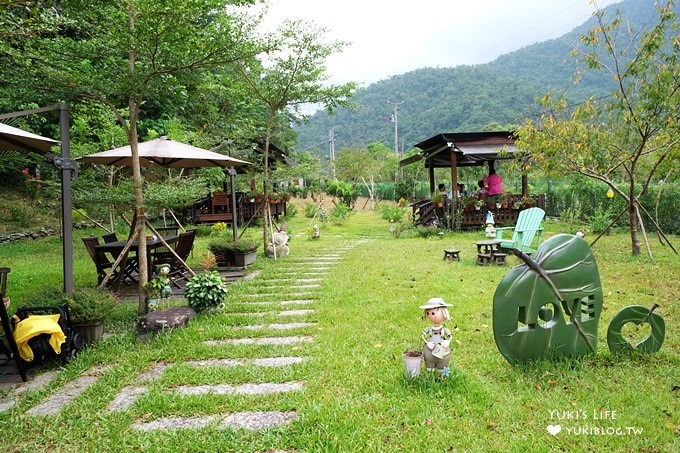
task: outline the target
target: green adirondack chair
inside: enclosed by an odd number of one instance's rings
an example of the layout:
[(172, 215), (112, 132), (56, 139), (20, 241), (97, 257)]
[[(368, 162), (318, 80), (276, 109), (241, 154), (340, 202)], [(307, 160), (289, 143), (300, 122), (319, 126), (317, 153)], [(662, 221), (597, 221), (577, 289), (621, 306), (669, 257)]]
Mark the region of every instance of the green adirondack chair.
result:
[[(526, 253), (534, 253), (541, 242), (543, 229), (542, 224), (545, 214), (544, 210), (538, 207), (534, 207), (521, 211), (515, 227), (510, 227), (496, 228), (496, 239), (501, 241), (501, 249), (510, 249), (517, 248)], [(503, 230), (514, 230), (512, 239), (502, 239)], [(532, 245), (536, 237), (536, 246)]]

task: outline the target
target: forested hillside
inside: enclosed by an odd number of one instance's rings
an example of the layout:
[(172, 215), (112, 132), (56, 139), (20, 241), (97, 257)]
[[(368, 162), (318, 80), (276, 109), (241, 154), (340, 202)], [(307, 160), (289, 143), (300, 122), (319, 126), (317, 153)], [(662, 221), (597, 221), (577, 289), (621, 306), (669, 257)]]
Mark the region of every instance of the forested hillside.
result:
[[(390, 121), (394, 106), (388, 102), (400, 101), (398, 116), (400, 148), (408, 151), (417, 143), (440, 132), (461, 132), (481, 130), (493, 125), (503, 128), (520, 123), (524, 117), (540, 114), (540, 109), (535, 100), (550, 92), (565, 92), (570, 103), (581, 103), (590, 96), (604, 96), (609, 94), (614, 81), (603, 72), (595, 73), (584, 71), (584, 63), (578, 63), (570, 54), (578, 44), (580, 36), (595, 24), (594, 18), (559, 38), (535, 44), (504, 55), (487, 64), (446, 68), (422, 68), (372, 84), (357, 93), (355, 100), (359, 107), (355, 110), (340, 109), (333, 117), (318, 111), (307, 124), (297, 128), (300, 149), (328, 156), (329, 131), (333, 129), (336, 150), (380, 142), (391, 148), (394, 143), (394, 124)], [(620, 9), (624, 19), (634, 31), (645, 27), (654, 15), (654, 2), (645, 0), (628, 0), (610, 6), (606, 11), (606, 17), (613, 19), (616, 9)], [(576, 70), (581, 70), (583, 79), (575, 86), (572, 80)]]

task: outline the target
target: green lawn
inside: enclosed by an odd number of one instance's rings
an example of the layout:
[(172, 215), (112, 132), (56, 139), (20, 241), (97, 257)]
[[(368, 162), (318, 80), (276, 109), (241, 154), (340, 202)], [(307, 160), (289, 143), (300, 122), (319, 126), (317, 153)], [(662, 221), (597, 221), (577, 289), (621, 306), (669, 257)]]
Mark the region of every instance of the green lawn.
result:
[[(676, 451), (680, 450), (678, 306), (680, 258), (652, 237), (653, 263), (646, 256), (632, 257), (627, 233), (605, 236), (594, 247), (605, 298), (598, 331), (598, 352), (588, 358), (510, 366), (497, 350), (493, 337), (492, 302), (495, 288), (509, 268), (475, 266), (475, 241), (482, 239), (481, 231), (425, 239), (408, 235), (396, 240), (378, 213), (356, 213), (344, 227), (322, 224), (320, 240), (308, 239), (309, 219), (298, 218), (285, 221), (292, 236), (290, 257), (274, 261), (260, 256), (251, 270), (261, 270), (259, 277), (231, 285), (225, 312), (200, 316), (186, 329), (161, 336), (148, 343), (139, 342), (133, 334), (137, 301), (122, 303), (114, 319), (107, 326), (110, 336), (69, 363), (50, 388), (23, 394), (13, 410), (0, 414), (0, 441), (14, 451), (266, 451), (278, 449), (292, 451)], [(331, 253), (347, 245), (353, 245), (323, 278), (321, 287), (314, 290), (316, 313), (282, 319), (270, 313), (256, 318), (243, 313), (276, 309), (246, 303), (282, 271), (304, 266), (294, 259)], [(402, 351), (419, 346), (420, 333), (425, 324), (418, 306), (437, 295), (453, 305), (448, 325), (454, 332), (452, 375), (442, 383), (425, 376), (412, 381), (403, 377)], [(0, 265), (10, 267), (10, 294), (14, 303), (44, 287), (61, 283), (59, 238), (55, 238), (0, 247)], [(655, 302), (666, 323), (666, 340), (660, 352), (650, 355), (612, 356), (606, 347), (606, 327), (619, 308), (635, 304), (650, 306)], [(147, 433), (129, 429), (132, 422), (170, 416), (226, 415), (245, 408), (249, 410), (296, 410), (300, 418), (286, 426), (255, 432), (208, 428)], [(54, 391), (98, 363), (112, 366), (97, 383), (55, 417), (32, 417), (24, 413)], [(185, 397), (171, 396), (167, 389), (186, 384), (229, 384), (302, 381), (304, 390), (270, 395), (209, 395)], [(307, 356), (309, 361), (282, 368), (262, 370), (252, 366), (198, 370), (182, 363), (187, 359), (288, 356)], [(135, 383), (138, 374), (160, 360), (172, 365), (138, 402), (126, 411), (109, 414), (106, 408), (121, 388)], [(312, 335), (316, 341), (292, 346), (205, 346), (203, 339), (261, 337), (273, 335)], [(88, 231), (79, 231), (75, 240), (76, 286), (95, 284), (94, 269), (79, 238)], [(295, 321), (318, 322), (313, 326), (277, 333), (244, 329), (244, 325)], [(462, 250), (460, 263), (442, 261), (443, 249), (455, 246)], [(208, 240), (200, 237), (191, 264), (198, 265)], [(548, 235), (564, 231), (559, 223), (546, 221)], [(643, 337), (644, 329), (626, 331), (629, 337)], [(553, 437), (546, 429), (560, 424), (562, 431)], [(269, 300), (290, 298), (285, 292)], [(509, 256), (511, 267), (520, 263)], [(671, 238), (678, 249), (680, 240)]]

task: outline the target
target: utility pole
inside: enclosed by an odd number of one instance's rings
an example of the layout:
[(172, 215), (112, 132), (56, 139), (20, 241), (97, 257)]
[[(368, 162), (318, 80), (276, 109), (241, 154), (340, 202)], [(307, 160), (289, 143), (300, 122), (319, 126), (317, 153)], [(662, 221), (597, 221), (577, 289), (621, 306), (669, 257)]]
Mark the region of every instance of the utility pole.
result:
[(335, 143), (334, 133), (333, 129), (329, 129), (329, 148), (330, 170), (330, 175), (333, 181), (337, 181), (335, 170), (335, 154), (334, 141)]
[(398, 136), (398, 117), (399, 105), (403, 104), (403, 102), (396, 102), (388, 101), (388, 104), (393, 104), (393, 112), (391, 120), (394, 124), (394, 151), (396, 156), (399, 157), (400, 155), (399, 151)]

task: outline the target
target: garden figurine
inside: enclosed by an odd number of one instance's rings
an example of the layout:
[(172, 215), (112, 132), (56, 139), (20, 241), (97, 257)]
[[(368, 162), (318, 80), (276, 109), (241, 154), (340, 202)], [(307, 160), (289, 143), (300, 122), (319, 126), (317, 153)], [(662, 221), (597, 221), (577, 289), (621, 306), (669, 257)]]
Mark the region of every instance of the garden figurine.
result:
[(168, 298), (172, 296), (172, 289), (169, 284), (169, 280), (168, 276), (171, 269), (169, 264), (163, 264), (158, 267), (157, 271), (160, 276), (165, 279), (165, 284), (160, 293), (160, 298)]
[(313, 229), (312, 238), (319, 238), (320, 236), (320, 232), (319, 227), (316, 223), (312, 228)]
[(494, 238), (496, 235), (496, 230), (494, 226), (495, 222), (494, 221), (493, 215), (491, 211), (488, 211), (487, 214), (486, 222), (485, 222), (487, 226), (485, 230), (486, 236), (487, 237)]
[(451, 305), (447, 303), (441, 298), (437, 297), (428, 300), (427, 303), (419, 308), (424, 310), (423, 318), (427, 318), (433, 325), (426, 328), (422, 331), (421, 337), (424, 343), (423, 352), (427, 371), (434, 371), (436, 368), (442, 377), (449, 376), (449, 364), (451, 351), (450, 346), (452, 339), (452, 334), (450, 330), (443, 325), (443, 321), (451, 319), (448, 309)]

